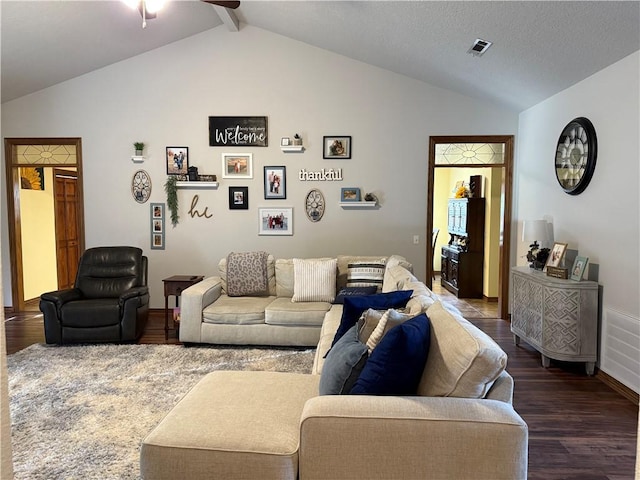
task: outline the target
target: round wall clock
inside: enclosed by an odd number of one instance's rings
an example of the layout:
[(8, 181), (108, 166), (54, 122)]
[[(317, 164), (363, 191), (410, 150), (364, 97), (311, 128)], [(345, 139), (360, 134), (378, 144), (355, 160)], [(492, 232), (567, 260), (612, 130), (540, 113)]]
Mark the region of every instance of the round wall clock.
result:
[(555, 164), (556, 177), (562, 189), (570, 195), (577, 195), (584, 191), (588, 185), (593, 175), (595, 169), (597, 153), (597, 140), (595, 130), (591, 122), (586, 117), (578, 117), (567, 124), (560, 135), (557, 145)]
[(145, 203), (149, 199), (151, 191), (151, 180), (149, 174), (144, 170), (139, 170), (134, 173), (132, 179), (131, 186), (132, 194), (135, 200), (139, 203)]
[(325, 209), (325, 200), (323, 195), (320, 190), (316, 189), (312, 189), (307, 195), (305, 201), (305, 211), (307, 216), (312, 222), (316, 222), (320, 221), (324, 213)]

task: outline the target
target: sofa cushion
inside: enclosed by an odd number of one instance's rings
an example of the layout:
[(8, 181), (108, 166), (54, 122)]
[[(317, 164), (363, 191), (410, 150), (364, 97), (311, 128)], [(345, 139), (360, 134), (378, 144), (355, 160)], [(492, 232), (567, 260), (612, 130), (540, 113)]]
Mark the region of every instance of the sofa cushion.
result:
[(396, 290), (398, 290), (397, 285), (395, 279), (391, 277), (388, 273), (391, 268), (398, 266), (402, 267), (411, 273), (412, 271), (412, 265), (403, 257), (399, 255), (392, 255), (387, 258), (385, 265), (385, 271), (382, 288), (382, 292), (385, 293)]
[(369, 354), (373, 351), (383, 338), (392, 328), (405, 322), (416, 316), (413, 315), (402, 313), (394, 309), (389, 309), (384, 312), (376, 326), (369, 336), (367, 338), (365, 342), (368, 348)]
[(420, 313), (426, 312), (429, 307), (435, 303), (439, 299), (434, 295), (423, 295), (414, 295), (407, 303), (405, 311), (413, 315), (417, 315)]
[(427, 315), (423, 313), (391, 329), (382, 339), (370, 355), (360, 375), (351, 390), (350, 394), (379, 395), (415, 395), (429, 354), (430, 340), (430, 323)]
[(372, 286), (376, 287), (376, 291), (381, 291), (385, 270), (385, 258), (374, 261), (356, 261), (348, 263), (347, 287), (363, 287)]
[(294, 293), (292, 299), (293, 302), (333, 302), (336, 294), (336, 262), (336, 258), (306, 259), (293, 258), (294, 270)]
[(358, 337), (358, 329), (356, 324), (348, 331), (347, 331), (331, 350), (327, 356), (321, 375), (319, 386), (319, 395), (325, 395), (348, 394), (359, 376), (367, 360), (368, 354), (366, 345), (361, 342)]
[(230, 297), (227, 295), (221, 295), (218, 299), (203, 310), (203, 320), (205, 323), (228, 324), (261, 324), (265, 322), (265, 308), (277, 298), (273, 296), (267, 297)]
[(141, 476), (146, 479), (271, 479), (294, 480), (298, 478), (300, 431), (300, 419), (306, 402), (317, 395), (319, 377), (315, 375), (259, 371), (216, 371), (207, 375), (189, 391), (142, 442), (140, 457)]
[(341, 288), (336, 297), (333, 303), (336, 304), (344, 304), (344, 298), (348, 296), (365, 295), (369, 295), (377, 293), (379, 287), (373, 286), (363, 286), (361, 287), (345, 287)]
[[(268, 292), (269, 295), (276, 295), (276, 282), (275, 265), (276, 261), (273, 255), (269, 254), (267, 258), (267, 270)], [(223, 293), (227, 294), (227, 257), (224, 257), (219, 261), (218, 266), (218, 270), (219, 276), (221, 280)]]
[(490, 337), (461, 316), (446, 309), (440, 302), (436, 302), (426, 311), (431, 321), (431, 345), (429, 355), (417, 393), (423, 396), (446, 396), (470, 398), (483, 398), (501, 373), (506, 369), (507, 355)]
[(268, 252), (261, 251), (256, 252), (232, 252), (228, 254), (227, 261), (227, 294), (230, 296), (264, 296), (268, 294), (267, 263)]
[(325, 315), (331, 307), (331, 304), (326, 302), (292, 302), (291, 298), (283, 297), (278, 297), (265, 308), (265, 323), (272, 325), (303, 326), (321, 326)]
[(363, 296), (346, 297), (344, 302), (341, 322), (335, 335), (332, 345), (335, 345), (339, 338), (356, 323), (364, 311), (370, 308), (377, 309), (404, 308), (413, 291), (408, 291), (400, 291)]
[(290, 298), (293, 297), (294, 291), (294, 272), (293, 259), (276, 259), (275, 263), (276, 295), (279, 297), (286, 297)]

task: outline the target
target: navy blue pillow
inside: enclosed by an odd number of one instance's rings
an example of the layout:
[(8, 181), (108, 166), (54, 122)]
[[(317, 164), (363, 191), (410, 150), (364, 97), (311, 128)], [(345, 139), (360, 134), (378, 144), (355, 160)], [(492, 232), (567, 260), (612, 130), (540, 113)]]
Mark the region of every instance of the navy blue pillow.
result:
[(423, 313), (389, 330), (372, 352), (367, 361), (361, 373), (349, 394), (382, 395), (415, 395), (417, 391), (428, 356), (430, 344), (430, 322), (427, 316)]
[(358, 328), (355, 324), (336, 344), (329, 352), (323, 365), (321, 375), (319, 386), (319, 395), (325, 395), (348, 394), (359, 376), (368, 358), (368, 347), (358, 339)]
[(370, 308), (378, 310), (384, 310), (392, 308), (404, 308), (411, 297), (413, 290), (404, 290), (372, 295), (356, 296), (345, 297), (341, 321), (333, 340), (332, 347), (352, 326), (356, 324), (362, 313)]
[(377, 286), (364, 286), (362, 287), (345, 287), (340, 290), (337, 295), (333, 303), (336, 304), (344, 304), (344, 298), (348, 296), (356, 296), (371, 295), (377, 293)]

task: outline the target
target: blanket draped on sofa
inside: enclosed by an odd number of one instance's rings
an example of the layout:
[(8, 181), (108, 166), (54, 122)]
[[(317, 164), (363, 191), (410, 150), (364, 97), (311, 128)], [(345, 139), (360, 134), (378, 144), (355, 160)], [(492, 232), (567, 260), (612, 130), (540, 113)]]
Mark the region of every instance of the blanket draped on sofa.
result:
[(268, 288), (267, 265), (268, 253), (263, 251), (256, 252), (231, 252), (227, 258), (227, 294), (230, 296), (259, 296), (268, 295)]

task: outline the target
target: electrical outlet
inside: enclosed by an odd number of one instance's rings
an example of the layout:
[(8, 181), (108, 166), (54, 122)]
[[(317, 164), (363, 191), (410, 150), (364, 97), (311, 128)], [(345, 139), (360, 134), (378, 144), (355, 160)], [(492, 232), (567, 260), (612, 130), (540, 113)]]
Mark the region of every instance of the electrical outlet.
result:
[(413, 244), (418, 245), (419, 243), (419, 235), (414, 235), (413, 238)]

